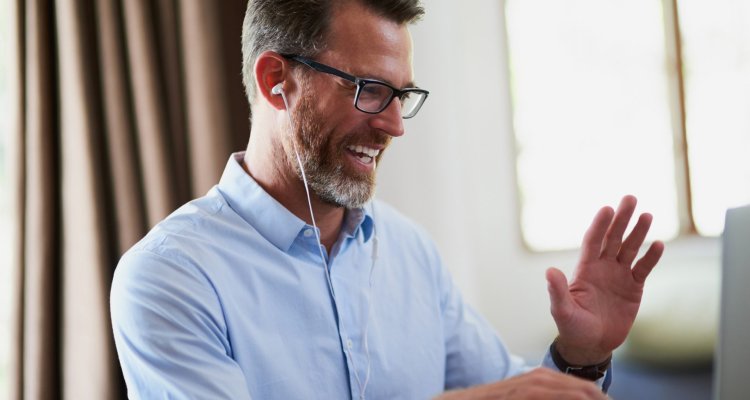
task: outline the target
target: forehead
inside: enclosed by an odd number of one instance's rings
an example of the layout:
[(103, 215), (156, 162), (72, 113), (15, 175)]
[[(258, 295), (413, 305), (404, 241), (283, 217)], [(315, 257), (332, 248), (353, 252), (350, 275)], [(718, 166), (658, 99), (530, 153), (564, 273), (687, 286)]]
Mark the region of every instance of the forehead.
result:
[(325, 50), (320, 55), (320, 59), (357, 76), (377, 78), (387, 81), (397, 86), (403, 86), (412, 81), (412, 42), (410, 33), (405, 25), (400, 25), (383, 17), (364, 7), (356, 1), (350, 1), (338, 6), (333, 13)]

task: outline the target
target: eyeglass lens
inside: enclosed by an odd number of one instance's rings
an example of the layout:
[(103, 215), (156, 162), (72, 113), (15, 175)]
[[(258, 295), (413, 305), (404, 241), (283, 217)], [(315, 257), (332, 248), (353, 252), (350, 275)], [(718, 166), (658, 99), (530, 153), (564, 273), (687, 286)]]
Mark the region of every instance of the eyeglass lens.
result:
[(401, 103), (402, 116), (406, 118), (410, 118), (414, 116), (418, 111), (424, 101), (425, 96), (423, 93), (415, 92), (410, 92), (403, 95), (401, 99)]
[[(360, 90), (357, 106), (363, 111), (376, 113), (381, 111), (386, 108), (393, 94), (393, 90), (387, 86), (374, 82), (366, 82)], [(415, 114), (422, 102), (423, 94), (416, 92), (412, 92), (403, 94), (400, 99), (401, 103), (401, 114), (405, 117), (410, 117)]]

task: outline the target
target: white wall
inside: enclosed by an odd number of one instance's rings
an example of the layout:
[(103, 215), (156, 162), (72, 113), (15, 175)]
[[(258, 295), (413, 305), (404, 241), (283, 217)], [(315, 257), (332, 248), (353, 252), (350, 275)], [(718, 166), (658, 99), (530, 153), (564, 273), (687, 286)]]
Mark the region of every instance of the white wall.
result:
[[(419, 117), (407, 122), (407, 134), (393, 142), (379, 168), (378, 197), (393, 205), (425, 227), (432, 235), (467, 300), (484, 314), (514, 351), (533, 360), (541, 356), (556, 332), (550, 315), (544, 272), (548, 266), (558, 266), (569, 275), (577, 257), (573, 252), (537, 254), (528, 252), (521, 242), (514, 165), (514, 147), (506, 54), (503, 0), (475, 0), (468, 3), (451, 0), (423, 0), (427, 13), (424, 19), (411, 29), (415, 44), (414, 66), (417, 84), (432, 91)], [(718, 251), (716, 241), (692, 240), (668, 244), (665, 259), (653, 279), (668, 280), (670, 271), (679, 272), (706, 270), (705, 264), (716, 266)], [(696, 267), (687, 270), (687, 263)]]

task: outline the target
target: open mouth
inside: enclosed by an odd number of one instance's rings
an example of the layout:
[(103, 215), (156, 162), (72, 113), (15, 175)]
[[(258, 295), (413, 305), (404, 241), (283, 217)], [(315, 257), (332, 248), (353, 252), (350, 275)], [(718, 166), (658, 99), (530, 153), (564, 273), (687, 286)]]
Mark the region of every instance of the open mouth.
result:
[(381, 150), (359, 145), (351, 145), (346, 147), (346, 148), (357, 160), (363, 164), (368, 165), (372, 164), (373, 160), (377, 157)]

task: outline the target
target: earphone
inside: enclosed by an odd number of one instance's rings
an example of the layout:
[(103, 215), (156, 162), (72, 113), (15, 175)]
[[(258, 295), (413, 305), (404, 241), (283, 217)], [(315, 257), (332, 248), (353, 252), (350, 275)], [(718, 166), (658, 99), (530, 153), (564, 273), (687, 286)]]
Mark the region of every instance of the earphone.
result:
[[(364, 338), (363, 342), (367, 359), (367, 365), (364, 383), (360, 380), (351, 350), (348, 346), (344, 346), (344, 349), (349, 355), (353, 368), (354, 375), (360, 389), (360, 400), (365, 400), (365, 392), (370, 379), (371, 367), (371, 360), (368, 341), (368, 334), (370, 317), (372, 305), (372, 286), (373, 272), (378, 252), (378, 244), (377, 231), (373, 224), (373, 245), (371, 257), (372, 263), (370, 268), (368, 302), (367, 303), (367, 311), (363, 333)], [(304, 185), (306, 195), (311, 219), (328, 285), (329, 291), (335, 304), (336, 297), (334, 292), (327, 261), (323, 253), (323, 249), (318, 228), (315, 221), (307, 179), (301, 159), (294, 139), (292, 138), (292, 144)], [(292, 136), (296, 126), (292, 117), (288, 102), (283, 89), (283, 83), (277, 83), (271, 90), (271, 95), (280, 95), (286, 108), (291, 131)], [(372, 207), (373, 219), (375, 208), (373, 203)]]
[(271, 90), (271, 94), (276, 95), (282, 95), (283, 97), (283, 83), (277, 83)]

